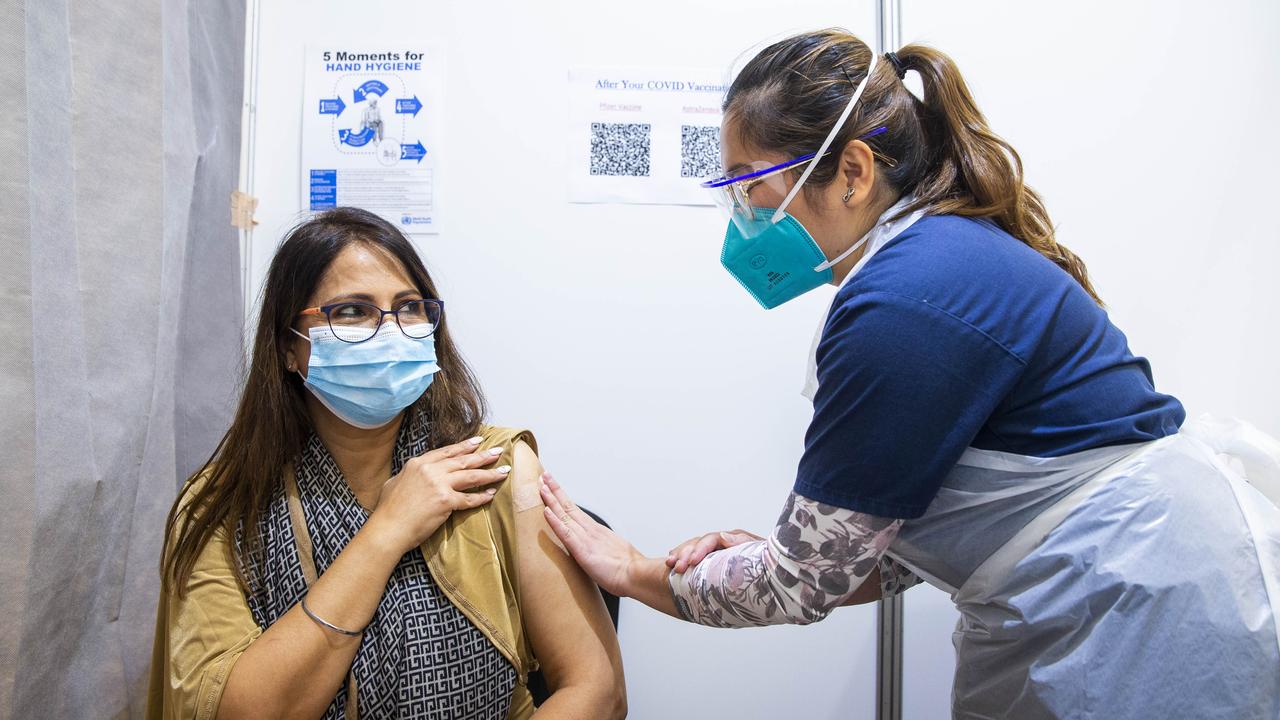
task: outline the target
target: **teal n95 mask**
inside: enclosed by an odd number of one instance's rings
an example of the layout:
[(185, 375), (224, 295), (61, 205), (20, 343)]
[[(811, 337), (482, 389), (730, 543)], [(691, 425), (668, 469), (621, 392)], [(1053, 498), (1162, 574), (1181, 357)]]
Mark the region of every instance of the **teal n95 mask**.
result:
[(371, 429), (386, 425), (424, 393), (439, 370), (433, 336), (414, 338), (406, 336), (394, 321), (381, 324), (374, 336), (361, 342), (348, 342), (337, 337), (329, 326), (311, 327), (307, 337), (293, 329), (293, 333), (310, 341), (308, 366), (304, 384), (316, 398), (344, 422), (358, 428)]
[[(834, 259), (828, 260), (817, 242), (798, 220), (785, 211), (817, 165), (817, 161), (826, 156), (832, 143), (852, 112), (876, 66), (877, 56), (873, 53), (867, 74), (858, 85), (838, 120), (816, 153), (795, 158), (782, 164), (750, 163), (748, 173), (705, 181), (701, 186), (712, 191), (717, 205), (727, 212), (729, 220), (722, 249), (721, 261), (726, 270), (766, 309), (771, 309), (833, 280), (832, 267), (861, 247), (867, 238), (861, 239)], [(771, 185), (784, 198), (777, 208), (757, 208), (752, 206), (749, 194), (751, 189), (761, 184)], [(804, 172), (788, 192), (785, 187), (785, 172), (806, 165)], [(858, 139), (865, 139), (886, 132), (881, 126)]]

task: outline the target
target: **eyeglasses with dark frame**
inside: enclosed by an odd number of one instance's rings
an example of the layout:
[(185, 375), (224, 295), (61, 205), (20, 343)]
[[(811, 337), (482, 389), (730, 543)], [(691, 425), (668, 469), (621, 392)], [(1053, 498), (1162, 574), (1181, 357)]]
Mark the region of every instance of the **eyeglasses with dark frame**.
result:
[(404, 302), (391, 310), (385, 310), (371, 303), (356, 301), (350, 301), (303, 309), (299, 316), (310, 316), (323, 315), (335, 337), (342, 341), (354, 344), (364, 342), (374, 337), (382, 326), (386, 315), (394, 316), (398, 327), (403, 334), (413, 339), (424, 339), (434, 334), (443, 314), (443, 301), (434, 299), (421, 299)]

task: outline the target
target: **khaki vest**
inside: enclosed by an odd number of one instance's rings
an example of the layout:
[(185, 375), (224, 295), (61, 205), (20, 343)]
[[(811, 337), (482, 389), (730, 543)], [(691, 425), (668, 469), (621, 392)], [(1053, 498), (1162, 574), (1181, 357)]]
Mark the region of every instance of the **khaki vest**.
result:
[[(494, 645), (512, 664), (519, 677), (508, 716), (512, 720), (523, 720), (533, 715), (534, 705), (527, 687), (528, 673), (537, 669), (520, 610), (513, 483), (503, 482), (491, 502), (474, 509), (454, 513), (421, 547), (430, 572), (443, 593)], [(173, 662), (171, 645), (186, 646), (180, 639), (171, 643), (171, 636), (182, 629), (184, 615), (181, 601), (162, 590), (159, 607), (146, 718), (213, 718), (233, 663), (255, 637), (226, 637), (227, 651), (196, 673), (175, 674), (173, 668), (190, 664)], [(513, 465), (513, 447), (521, 439), (536, 450), (536, 441), (529, 431), (485, 426), (480, 432), (485, 438), (480, 450), (501, 446), (505, 450), (496, 465)], [(314, 581), (315, 569), (292, 475), (286, 477), (286, 491), (307, 583)], [(348, 720), (356, 720), (359, 705), (354, 693), (349, 693)], [(242, 617), (227, 626), (244, 625)]]

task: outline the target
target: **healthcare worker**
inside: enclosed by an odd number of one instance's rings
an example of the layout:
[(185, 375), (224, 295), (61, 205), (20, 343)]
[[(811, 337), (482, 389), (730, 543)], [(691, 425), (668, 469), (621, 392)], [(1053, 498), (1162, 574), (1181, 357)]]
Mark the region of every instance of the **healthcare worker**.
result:
[[(1058, 243), (1042, 200), (1024, 184), (1018, 155), (989, 129), (952, 60), (917, 44), (880, 58), (843, 30), (792, 36), (765, 49), (747, 64), (727, 91), (721, 139), (726, 176), (706, 183), (732, 216), (723, 245), (722, 264), (763, 307), (772, 308), (826, 283), (839, 287), (813, 347), (806, 390), (815, 407), (794, 485), (773, 533), (760, 540), (738, 531), (695, 538), (664, 558), (650, 558), (580, 512), (554, 478), (543, 476), (547, 520), (576, 559), (602, 587), (691, 622), (723, 628), (815, 622), (840, 605), (877, 600), (923, 580), (951, 594), (959, 610), (952, 712), (960, 718), (1280, 718), (1280, 510), (1257, 488), (1280, 483), (1280, 444), (1245, 425), (1210, 421), (1187, 423), (1179, 400), (1155, 391), (1148, 361), (1134, 355), (1101, 306), (1080, 259)], [(924, 96), (918, 99), (902, 82), (912, 70), (920, 75)], [(1087, 98), (1071, 111), (1088, 113)]]

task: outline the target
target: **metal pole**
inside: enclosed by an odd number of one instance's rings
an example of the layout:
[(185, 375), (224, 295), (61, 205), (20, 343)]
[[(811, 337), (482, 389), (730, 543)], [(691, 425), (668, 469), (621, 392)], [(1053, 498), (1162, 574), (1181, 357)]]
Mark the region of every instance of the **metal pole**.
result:
[(881, 53), (896, 51), (901, 47), (901, 0), (877, 0), (877, 19), (876, 52)]
[(903, 595), (899, 594), (878, 602), (877, 611), (878, 632), (877, 637), (877, 705), (876, 716), (878, 720), (902, 720), (902, 678), (903, 672), (902, 651), (903, 629)]
[[(902, 720), (903, 659), (902, 650), (904, 610), (903, 595), (899, 594), (890, 598), (879, 600), (877, 608), (877, 689), (876, 720)], [(901, 21), (901, 0), (877, 0), (876, 52), (881, 54), (898, 50), (902, 44)]]
[[(258, 88), (260, 43), (260, 0), (245, 0), (245, 24), (244, 75), (242, 107), (240, 160), (238, 189), (251, 197), (255, 194), (256, 135), (256, 109)], [(253, 290), (251, 279), (254, 246), (252, 223), (246, 228), (240, 228), (240, 251), (241, 291), (244, 315), (244, 347), (248, 353), (254, 335)]]

